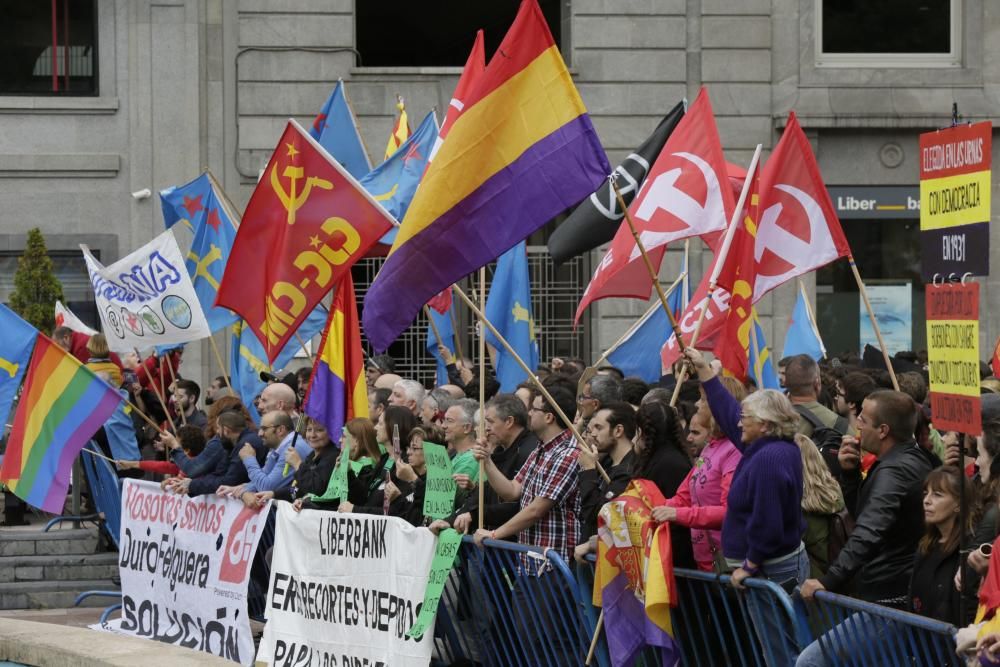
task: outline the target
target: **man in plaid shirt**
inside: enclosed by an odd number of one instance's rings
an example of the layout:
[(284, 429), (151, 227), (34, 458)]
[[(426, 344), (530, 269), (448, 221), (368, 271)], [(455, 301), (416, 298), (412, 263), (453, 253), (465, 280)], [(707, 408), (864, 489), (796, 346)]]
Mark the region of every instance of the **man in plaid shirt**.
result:
[[(541, 395), (535, 395), (529, 413), (529, 427), (542, 444), (531, 454), (513, 480), (504, 476), (490, 458), (488, 449), (480, 442), (473, 450), (477, 459), (483, 460), (489, 483), (503, 501), (512, 502), (519, 499), (521, 509), (514, 517), (493, 531), (479, 529), (473, 537), (479, 546), (485, 538), (500, 540), (517, 535), (519, 543), (555, 550), (567, 563), (571, 562), (573, 550), (580, 538), (579, 516), (580, 512), (578, 451), (577, 445), (571, 433), (550, 404)], [(553, 387), (549, 393), (565, 414), (570, 415), (575, 411), (575, 397), (565, 388)]]

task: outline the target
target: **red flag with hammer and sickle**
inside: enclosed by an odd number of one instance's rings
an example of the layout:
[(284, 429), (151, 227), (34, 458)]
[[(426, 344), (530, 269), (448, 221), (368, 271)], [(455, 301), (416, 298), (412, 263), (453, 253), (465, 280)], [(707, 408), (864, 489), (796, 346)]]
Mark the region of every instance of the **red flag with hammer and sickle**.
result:
[(217, 295), (216, 303), (240, 314), (258, 337), (272, 362), (305, 319), (345, 273), (393, 224), (391, 216), (294, 120), (290, 120), (246, 208)]

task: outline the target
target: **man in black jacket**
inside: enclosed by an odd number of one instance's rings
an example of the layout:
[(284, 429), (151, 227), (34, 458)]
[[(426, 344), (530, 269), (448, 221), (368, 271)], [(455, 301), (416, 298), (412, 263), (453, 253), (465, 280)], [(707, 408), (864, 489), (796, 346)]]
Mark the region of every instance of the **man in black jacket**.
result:
[(218, 436), (227, 454), (219, 459), (216, 468), (200, 477), (194, 478), (173, 478), (168, 483), (167, 488), (177, 493), (192, 496), (212, 494), (222, 485), (237, 485), (247, 482), (249, 478), (245, 467), (239, 456), (240, 449), (246, 444), (250, 444), (255, 450), (258, 463), (263, 464), (268, 451), (258, 434), (249, 428), (249, 424), (243, 415), (237, 412), (225, 412), (217, 418)]
[[(515, 394), (498, 394), (486, 404), (485, 418), (487, 439), (492, 449), (491, 460), (509, 480), (514, 478), (527, 459), (539, 444), (537, 436), (528, 429), (528, 413), (524, 404)], [(478, 489), (468, 494), (462, 506), (449, 518), (433, 522), (430, 527), (436, 532), (451, 525), (458, 531), (472, 533), (478, 528)], [(484, 488), (484, 519), (486, 526), (494, 528), (505, 523), (520, 510), (520, 502), (502, 502), (491, 486)]]
[[(918, 542), (923, 533), (922, 487), (927, 474), (941, 462), (915, 442), (916, 405), (908, 395), (890, 390), (880, 390), (868, 395), (858, 418), (859, 438), (845, 436), (838, 458), (844, 473), (840, 479), (847, 505), (856, 517), (855, 529), (824, 577), (806, 580), (801, 588), (802, 597), (809, 600), (817, 590), (845, 591), (852, 578), (856, 577), (856, 593), (861, 599), (900, 609), (906, 608), (909, 581)], [(860, 449), (878, 456), (863, 482), (859, 467), (860, 457)]]
[(580, 476), (581, 513), (580, 518), (583, 529), (581, 536), (588, 538), (596, 536), (598, 515), (605, 503), (623, 492), (633, 477), (635, 458), (632, 441), (636, 432), (636, 412), (627, 402), (611, 402), (601, 407), (591, 418), (588, 428), (588, 438), (591, 444), (596, 447), (600, 462), (610, 478), (610, 482), (606, 482), (596, 469), (597, 455), (583, 448), (579, 454)]

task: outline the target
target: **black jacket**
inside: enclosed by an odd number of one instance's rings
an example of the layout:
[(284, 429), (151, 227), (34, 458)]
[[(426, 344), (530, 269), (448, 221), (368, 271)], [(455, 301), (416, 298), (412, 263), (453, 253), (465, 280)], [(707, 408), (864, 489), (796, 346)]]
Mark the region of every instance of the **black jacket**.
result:
[[(673, 446), (665, 446), (657, 449), (644, 461), (637, 461), (633, 477), (647, 479), (655, 483), (665, 498), (669, 498), (675, 495), (680, 485), (686, 478), (692, 466), (691, 461), (685, 453)], [(673, 523), (671, 527), (671, 538), (674, 561), (674, 566), (692, 569), (696, 567), (693, 551), (690, 528)]]
[(913, 562), (913, 569), (910, 582), (910, 610), (918, 614), (962, 627), (972, 621), (977, 605), (977, 600), (966, 598), (963, 619), (958, 620), (960, 595), (954, 584), (954, 579), (960, 558), (960, 550), (956, 549), (947, 554), (936, 548), (923, 555), (918, 551)]
[(274, 499), (291, 501), (298, 497), (303, 497), (308, 494), (322, 495), (326, 491), (334, 468), (340, 454), (340, 449), (331, 443), (322, 449), (312, 451), (301, 463), (294, 476), (292, 484), (285, 487), (275, 492)]
[(928, 473), (940, 463), (934, 455), (924, 450), (913, 440), (896, 446), (872, 466), (863, 482), (859, 470), (845, 471), (840, 480), (847, 506), (856, 517), (856, 525), (849, 539), (821, 582), (829, 591), (844, 592), (850, 582), (856, 575), (857, 596), (870, 602), (906, 597), (917, 545), (924, 532), (922, 501), (923, 483)]
[(589, 470), (581, 470), (579, 476), (579, 490), (581, 502), (580, 520), (582, 529), (581, 537), (585, 539), (597, 534), (598, 515), (602, 507), (610, 500), (624, 491), (633, 477), (636, 455), (630, 450), (618, 465), (613, 465), (609, 456), (602, 457), (600, 462), (610, 478), (610, 483), (606, 483), (596, 468)]
[[(496, 447), (491, 455), (491, 459), (502, 474), (509, 479), (513, 480), (529, 456), (539, 445), (538, 437), (525, 428), (508, 448)], [(503, 502), (492, 487), (487, 483), (484, 489), (484, 521), (488, 528), (494, 529), (505, 523), (520, 511), (520, 501)], [(470, 532), (474, 532), (478, 527), (478, 489), (467, 494), (463, 502), (449, 518), (445, 519), (452, 524), (456, 516), (466, 512), (470, 513), (472, 518)]]
[(247, 429), (242, 432), (234, 446), (228, 450), (228, 456), (221, 458), (217, 467), (211, 472), (201, 477), (193, 478), (189, 486), (188, 495), (193, 496), (215, 493), (219, 486), (234, 486), (248, 482), (249, 478), (246, 468), (238, 454), (244, 444), (250, 443), (256, 451), (256, 458), (259, 464), (263, 465), (269, 451), (256, 432)]

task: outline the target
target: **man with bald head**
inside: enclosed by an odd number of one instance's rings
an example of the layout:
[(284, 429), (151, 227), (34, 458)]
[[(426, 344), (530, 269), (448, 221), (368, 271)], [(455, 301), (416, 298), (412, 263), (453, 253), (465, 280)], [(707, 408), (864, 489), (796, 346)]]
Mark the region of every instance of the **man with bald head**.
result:
[(439, 387), (443, 390), (449, 394), (453, 399), (458, 400), (466, 398), (465, 390), (456, 385), (452, 384), (446, 384)]
[(262, 414), (273, 411), (278, 411), (283, 412), (293, 418), (297, 417), (296, 412), (297, 397), (295, 392), (290, 386), (279, 382), (267, 385), (261, 394), (258, 403), (258, 411)]
[(379, 376), (375, 381), (374, 387), (377, 389), (381, 388), (385, 388), (391, 391), (396, 383), (403, 379), (399, 375), (392, 373), (386, 373)]

